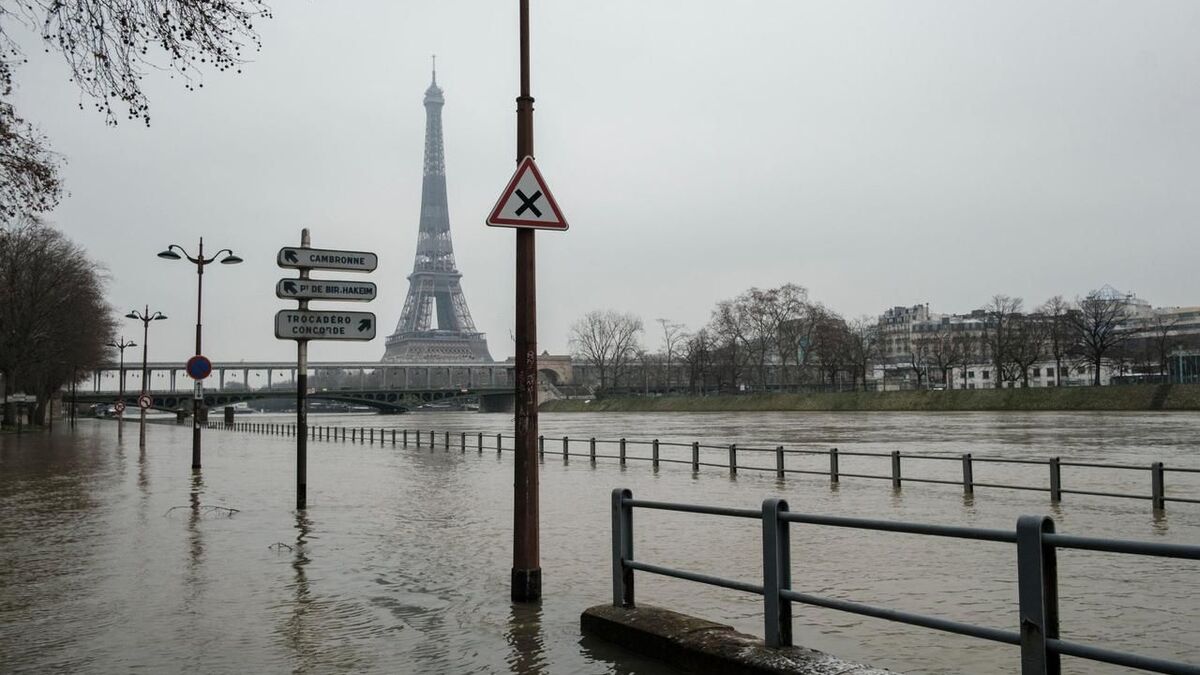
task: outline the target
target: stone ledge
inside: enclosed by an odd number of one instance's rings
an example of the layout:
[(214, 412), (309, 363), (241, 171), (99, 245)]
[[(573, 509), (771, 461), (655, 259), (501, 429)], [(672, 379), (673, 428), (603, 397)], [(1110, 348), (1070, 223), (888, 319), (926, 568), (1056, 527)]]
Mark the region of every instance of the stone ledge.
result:
[(599, 605), (586, 609), (581, 616), (581, 628), (583, 632), (640, 653), (661, 659), (688, 672), (768, 675), (884, 675), (892, 672), (847, 662), (819, 651), (801, 647), (769, 648), (759, 638), (738, 632), (729, 626), (651, 606), (624, 608), (607, 605)]

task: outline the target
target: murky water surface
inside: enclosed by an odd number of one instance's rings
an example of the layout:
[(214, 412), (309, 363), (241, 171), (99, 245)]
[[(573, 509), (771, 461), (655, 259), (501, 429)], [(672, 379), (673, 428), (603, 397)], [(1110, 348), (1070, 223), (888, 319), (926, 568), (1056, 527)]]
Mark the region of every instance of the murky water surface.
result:
[[(1010, 529), (1020, 513), (1048, 513), (1064, 532), (1194, 544), (1200, 542), (1200, 505), (1173, 503), (1157, 518), (1146, 501), (1070, 495), (1053, 507), (1045, 493), (978, 488), (972, 499), (955, 486), (912, 483), (895, 492), (887, 481), (845, 478), (835, 489), (821, 476), (794, 475), (779, 483), (772, 473), (705, 467), (695, 476), (686, 464), (664, 464), (656, 474), (648, 464), (546, 456), (542, 469), (542, 545), (546, 600), (537, 608), (513, 606), (507, 600), (510, 562), (512, 455), (458, 450), (458, 432), (511, 433), (511, 416), (470, 413), (420, 413), (401, 416), (313, 416), (313, 424), (453, 431), (453, 450), (413, 447), (334, 442), (310, 443), (308, 513), (294, 512), (294, 439), (234, 432), (206, 431), (203, 472), (190, 472), (190, 428), (153, 424), (147, 449), (139, 452), (135, 424), (118, 444), (114, 422), (85, 420), (73, 433), (60, 423), (52, 436), (0, 436), (0, 672), (162, 672), (663, 673), (668, 667), (579, 636), (578, 613), (610, 598), (609, 493), (620, 485), (645, 498), (752, 507), (768, 496), (785, 496), (793, 510)], [(1100, 413), (826, 414), (543, 414), (548, 451), (559, 449), (561, 435), (753, 446), (991, 456), (1200, 467), (1200, 414)], [(1010, 546), (795, 525), (793, 532), (793, 585), (810, 592), (1010, 629), (1016, 628), (1015, 550)], [(1060, 553), (1063, 636), (1200, 663), (1200, 567), (1195, 563), (1069, 551)], [(1017, 649), (825, 610), (796, 606), (796, 642), (906, 673), (1009, 673), (1018, 671)], [(640, 560), (752, 581), (760, 577), (760, 530), (751, 522), (682, 514), (638, 512), (635, 553)], [(638, 576), (638, 600), (691, 613), (761, 634), (760, 598), (644, 574)], [(1149, 473), (1068, 467), (1063, 478), (1065, 488), (1149, 494)], [(975, 481), (1046, 486), (1045, 466), (977, 463)], [(905, 476), (958, 479), (960, 463), (906, 459)], [(887, 459), (842, 457), (842, 472), (886, 475), (891, 469)], [(1200, 496), (1200, 474), (1167, 473), (1168, 495)], [(1107, 673), (1121, 670), (1067, 659), (1067, 673)], [(738, 461), (774, 468), (774, 456), (741, 449)], [(789, 467), (826, 470), (827, 457), (789, 458)], [(690, 448), (664, 445), (663, 459), (690, 459)], [(704, 450), (704, 461), (725, 462), (725, 449)], [(283, 416), (250, 415), (245, 421), (289, 421)], [(616, 445), (600, 443), (598, 454), (616, 454)], [(630, 446), (630, 455), (649, 456), (646, 446)]]

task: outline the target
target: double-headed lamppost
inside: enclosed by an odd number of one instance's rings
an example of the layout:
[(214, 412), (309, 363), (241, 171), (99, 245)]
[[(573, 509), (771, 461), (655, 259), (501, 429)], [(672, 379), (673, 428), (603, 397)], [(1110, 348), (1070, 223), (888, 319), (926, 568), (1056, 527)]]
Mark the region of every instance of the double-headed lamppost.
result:
[(135, 342), (125, 340), (122, 335), (118, 340), (109, 342), (108, 346), (115, 348), (119, 351), (119, 400), (121, 407), (117, 414), (118, 420), (118, 439), (121, 439), (123, 434), (123, 416), (125, 401), (125, 393), (124, 350), (125, 348), (137, 346)]
[[(157, 311), (152, 314), (147, 305), (142, 312), (133, 310), (126, 314), (126, 318), (139, 320), (143, 322), (144, 329), (142, 346), (143, 350), (141, 382), (141, 394), (147, 394), (147, 359), (148, 327), (151, 321), (166, 320), (167, 316)], [(139, 447), (144, 449), (146, 440), (145, 422), (146, 418), (146, 408), (139, 405), (140, 414)]]
[[(204, 267), (220, 258), (219, 262), (223, 264), (237, 264), (244, 261), (229, 249), (223, 249), (217, 252), (211, 257), (206, 258), (204, 254), (203, 237), (199, 239), (198, 255), (190, 256), (180, 245), (170, 244), (167, 249), (157, 255), (162, 258), (172, 260), (186, 259), (196, 266), (198, 284), (197, 289), (197, 313), (195, 339), (195, 355), (202, 355), (202, 283)], [(192, 468), (198, 470), (201, 466), (201, 435), (200, 414), (203, 400), (199, 392), (200, 382), (196, 382), (197, 391), (193, 398), (193, 408), (192, 421), (193, 425)]]

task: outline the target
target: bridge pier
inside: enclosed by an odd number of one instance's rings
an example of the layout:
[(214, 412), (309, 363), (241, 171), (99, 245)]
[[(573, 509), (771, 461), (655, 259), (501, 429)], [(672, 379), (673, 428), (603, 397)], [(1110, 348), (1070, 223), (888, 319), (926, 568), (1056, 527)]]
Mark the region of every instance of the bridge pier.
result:
[(507, 393), (489, 394), (481, 394), (479, 397), (479, 412), (494, 412), (507, 413), (515, 411), (515, 393)]

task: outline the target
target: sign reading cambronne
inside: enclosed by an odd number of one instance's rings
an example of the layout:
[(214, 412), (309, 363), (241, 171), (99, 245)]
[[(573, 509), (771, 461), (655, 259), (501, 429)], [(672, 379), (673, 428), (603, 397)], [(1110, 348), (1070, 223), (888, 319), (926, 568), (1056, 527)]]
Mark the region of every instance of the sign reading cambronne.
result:
[(366, 312), (294, 310), (281, 310), (275, 316), (275, 336), (280, 339), (307, 340), (372, 340), (375, 336), (375, 314)]
[(376, 269), (378, 262), (376, 253), (341, 250), (328, 250), (297, 247), (286, 247), (279, 250), (277, 261), (278, 267), (302, 269), (319, 269), (370, 272)]
[(376, 284), (369, 282), (330, 280), (296, 279), (282, 279), (277, 283), (276, 296), (283, 299), (308, 300), (370, 301), (376, 298)]

